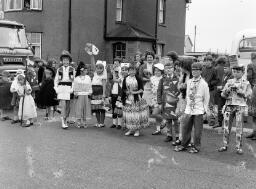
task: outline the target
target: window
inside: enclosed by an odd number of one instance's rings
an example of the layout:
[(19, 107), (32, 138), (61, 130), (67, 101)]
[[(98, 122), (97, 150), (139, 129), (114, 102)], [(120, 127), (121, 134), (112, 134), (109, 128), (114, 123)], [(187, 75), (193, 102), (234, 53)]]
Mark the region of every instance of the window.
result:
[(166, 0), (160, 0), (159, 3), (159, 24), (165, 24), (165, 20), (166, 6)]
[(164, 44), (157, 44), (157, 55), (162, 57), (164, 53)]
[(116, 20), (117, 22), (121, 22), (122, 20), (122, 16), (123, 4), (123, 0), (117, 0), (116, 3), (117, 1), (116, 6)]
[(22, 10), (22, 0), (5, 0), (5, 11), (16, 10)]
[(29, 42), (30, 43), (34, 53), (35, 57), (37, 57), (41, 58), (41, 51), (42, 45), (41, 40), (42, 42), (41, 35), (43, 34), (39, 33), (27, 33), (27, 38)]
[(240, 42), (239, 47), (239, 52), (256, 52), (256, 37), (251, 37), (253, 38), (245, 38)]
[(124, 43), (119, 42), (114, 44), (113, 45), (113, 58), (118, 58), (116, 57), (120, 58), (125, 59), (126, 55), (126, 44)]
[(5, 0), (5, 11), (20, 10), (24, 9), (27, 10), (42, 10), (42, 0)]

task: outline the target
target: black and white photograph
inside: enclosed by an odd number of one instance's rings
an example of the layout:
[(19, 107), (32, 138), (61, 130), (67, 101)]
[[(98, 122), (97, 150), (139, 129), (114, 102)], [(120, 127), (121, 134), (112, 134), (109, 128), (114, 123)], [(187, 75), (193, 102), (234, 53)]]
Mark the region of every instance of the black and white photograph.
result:
[(0, 189), (252, 189), (256, 188), (256, 21), (255, 0), (18, 0), (0, 0)]

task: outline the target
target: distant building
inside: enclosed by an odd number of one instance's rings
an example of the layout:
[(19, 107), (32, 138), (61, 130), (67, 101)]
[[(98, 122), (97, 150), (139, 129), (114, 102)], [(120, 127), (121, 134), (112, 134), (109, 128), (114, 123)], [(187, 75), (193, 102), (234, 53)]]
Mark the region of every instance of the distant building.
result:
[(185, 35), (184, 48), (184, 53), (192, 52), (193, 44), (191, 39), (189, 35)]
[(71, 51), (74, 61), (82, 61), (89, 62), (89, 57), (84, 50), (85, 44), (89, 42), (93, 43), (101, 50), (96, 59), (103, 59), (112, 62), (113, 58), (118, 56), (127, 59), (132, 59), (137, 51), (144, 52), (148, 50), (154, 51), (161, 56), (168, 51), (175, 50), (180, 54), (184, 54), (185, 17), (186, 19), (186, 6), (189, 0), (0, 0), (1, 6), (5, 13), (5, 19), (14, 20), (22, 23), (26, 26), (28, 38), (35, 52), (35, 56), (46, 59), (53, 58), (58, 58), (63, 48)]

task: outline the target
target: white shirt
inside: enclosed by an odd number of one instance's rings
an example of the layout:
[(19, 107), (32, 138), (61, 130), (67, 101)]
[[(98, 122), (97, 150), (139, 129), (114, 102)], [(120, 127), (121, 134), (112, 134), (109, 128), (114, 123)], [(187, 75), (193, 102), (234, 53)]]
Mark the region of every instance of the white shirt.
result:
[(107, 76), (105, 74), (99, 75), (95, 72), (92, 80), (92, 85), (103, 85), (102, 79), (103, 80), (107, 80)]
[[(69, 71), (70, 66), (64, 67), (63, 65), (62, 67), (63, 73), (62, 77), (61, 82), (73, 82), (70, 80)], [(54, 80), (55, 87), (57, 87), (60, 80), (59, 69), (58, 70)], [(73, 74), (75, 74), (74, 72)]]
[[(185, 110), (185, 114), (196, 115), (200, 115), (205, 113), (206, 111), (207, 113), (210, 97), (209, 89), (208, 85), (204, 79), (200, 77), (200, 79), (196, 79), (196, 80), (193, 78), (188, 80), (187, 85), (187, 93), (186, 98), (187, 102)], [(194, 100), (191, 99), (191, 95), (194, 96)], [(193, 90), (195, 91), (195, 95), (193, 95)]]
[(86, 75), (84, 76), (79, 76), (74, 79), (73, 88), (75, 95), (88, 95), (92, 94), (92, 85), (90, 76)]
[(152, 75), (153, 73), (153, 63), (149, 64), (148, 62), (147, 65), (147, 69)]

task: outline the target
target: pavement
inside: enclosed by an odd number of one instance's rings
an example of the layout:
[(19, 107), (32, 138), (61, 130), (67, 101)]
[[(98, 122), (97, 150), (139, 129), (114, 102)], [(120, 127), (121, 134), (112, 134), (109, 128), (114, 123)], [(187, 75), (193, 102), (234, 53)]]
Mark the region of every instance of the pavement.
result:
[(97, 128), (93, 127), (94, 120), (90, 121), (87, 129), (80, 129), (72, 126), (67, 130), (61, 129), (58, 117), (50, 121), (44, 121), (42, 117), (43, 113), (39, 111), (39, 117), (37, 123), (33, 126), (26, 128), (21, 127), (17, 124), (11, 126), (10, 121), (0, 122), (0, 188), (9, 189), (41, 189), (55, 188), (65, 189), (76, 188), (96, 189), (100, 188), (113, 189), (183, 189), (214, 189), (255, 188), (256, 184), (256, 143), (250, 140), (244, 139), (244, 155), (237, 155), (234, 151), (234, 134), (231, 135), (230, 147), (228, 151), (221, 153), (217, 152), (218, 147), (222, 145), (222, 134), (216, 130), (208, 129), (204, 129), (202, 140), (202, 148), (199, 154), (190, 154), (187, 152), (174, 152), (170, 143), (163, 142), (165, 135), (151, 136), (154, 126), (143, 130), (140, 137), (124, 136), (124, 131), (115, 129), (110, 129), (111, 121), (108, 117), (106, 123), (107, 127), (103, 128)]

